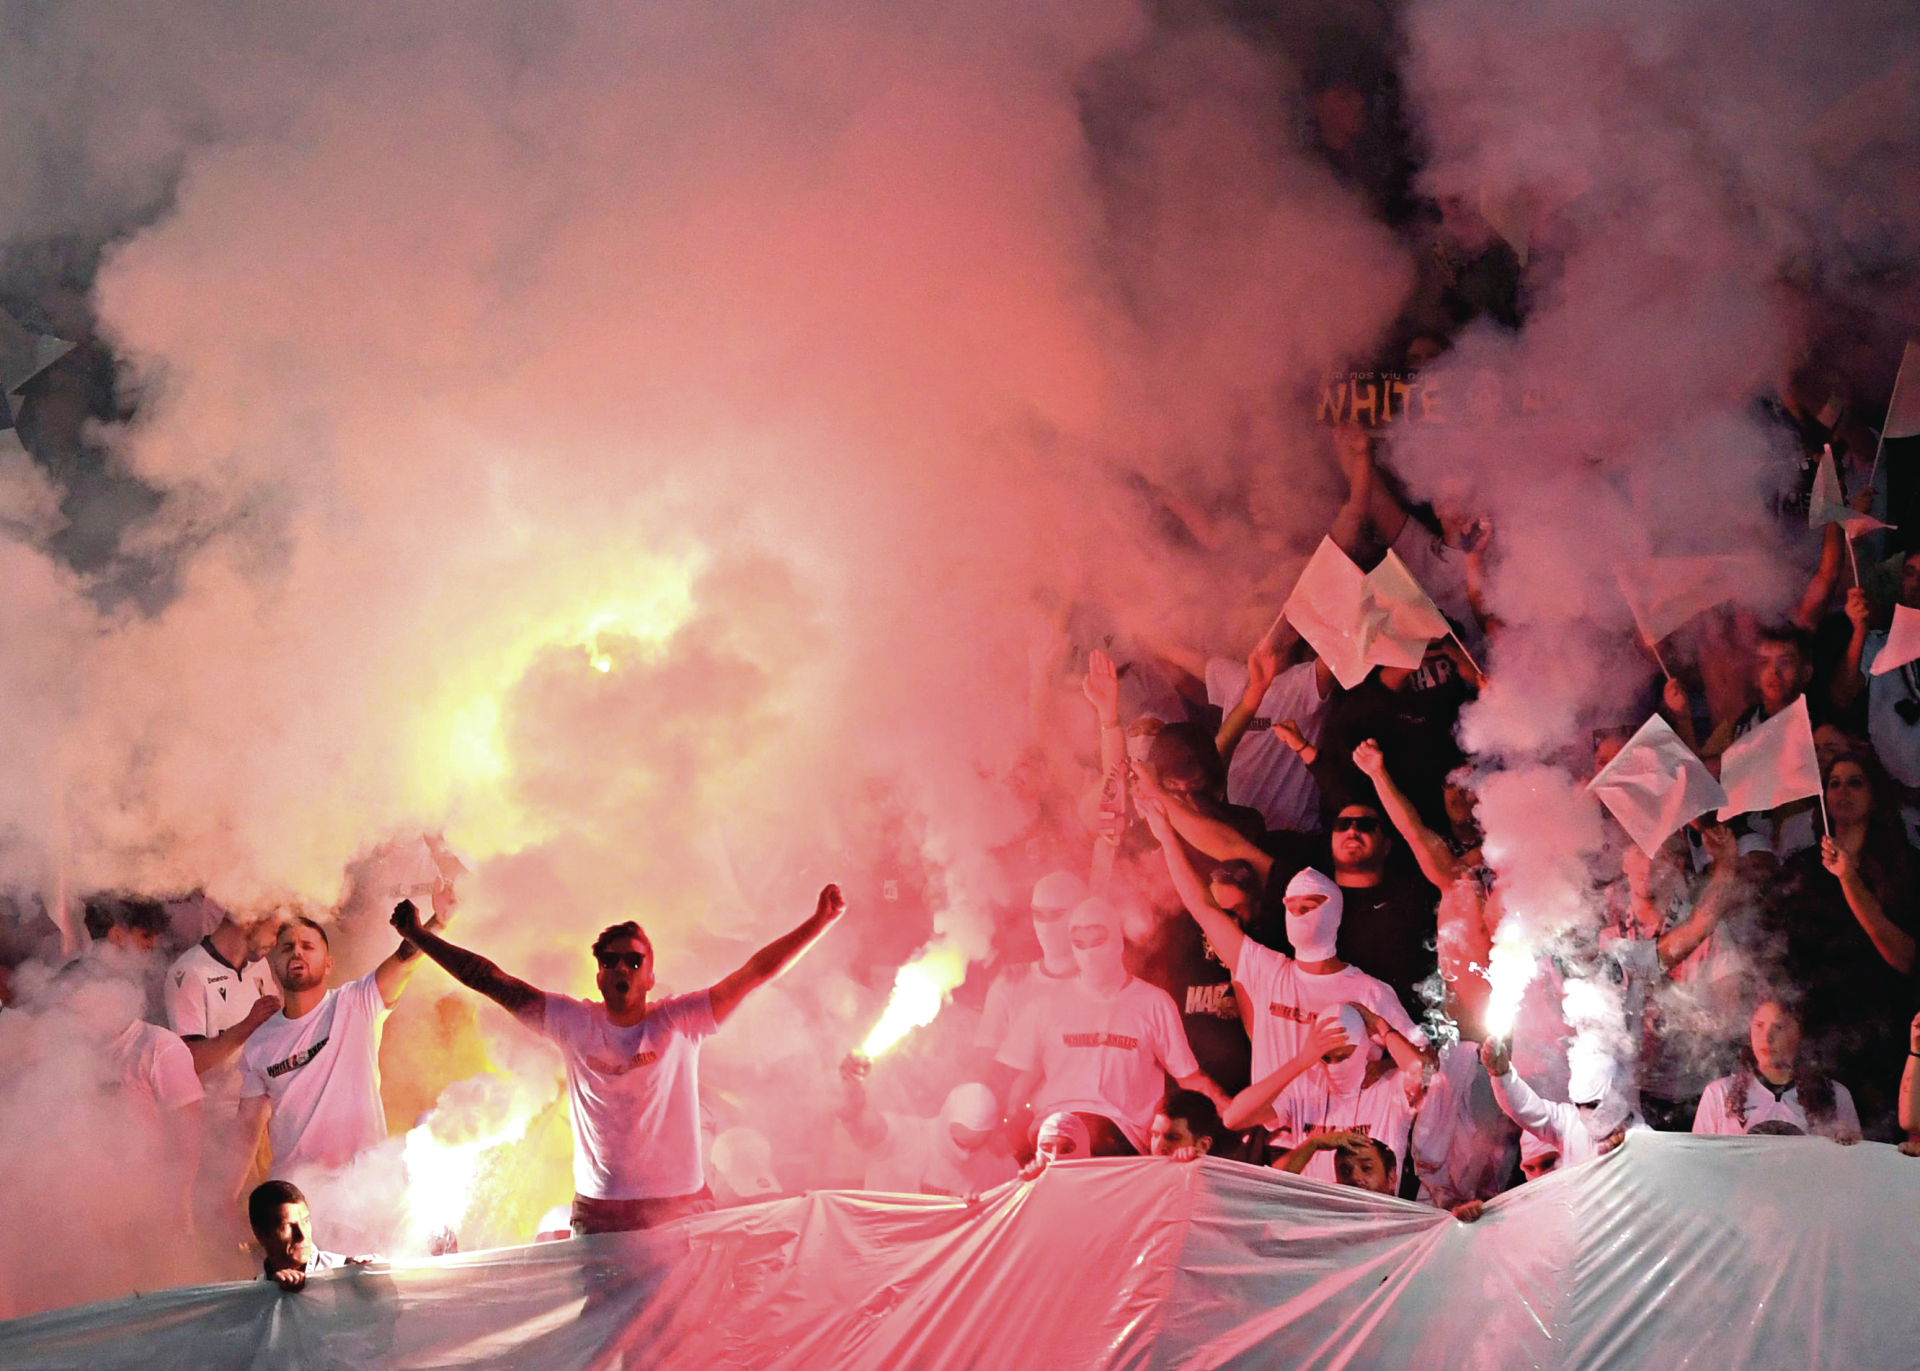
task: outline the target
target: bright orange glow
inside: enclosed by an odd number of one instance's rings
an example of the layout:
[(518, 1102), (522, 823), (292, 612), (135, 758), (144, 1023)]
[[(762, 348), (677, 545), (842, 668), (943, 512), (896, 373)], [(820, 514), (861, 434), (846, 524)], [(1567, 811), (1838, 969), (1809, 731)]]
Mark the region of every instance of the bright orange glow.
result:
[(948, 994), (965, 978), (966, 958), (957, 946), (942, 942), (927, 948), (921, 955), (900, 968), (886, 1010), (859, 1049), (860, 1055), (872, 1059), (893, 1046), (911, 1030), (933, 1021)]

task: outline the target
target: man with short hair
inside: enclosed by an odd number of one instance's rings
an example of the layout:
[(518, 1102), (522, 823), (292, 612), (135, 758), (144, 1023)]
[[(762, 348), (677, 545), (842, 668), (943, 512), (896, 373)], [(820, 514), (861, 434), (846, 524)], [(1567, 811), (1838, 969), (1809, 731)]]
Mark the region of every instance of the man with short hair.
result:
[(824, 886), (812, 917), (764, 947), (711, 988), (648, 1004), (656, 983), (653, 945), (638, 924), (630, 920), (604, 928), (593, 944), (600, 1000), (591, 1002), (543, 992), (507, 974), (486, 958), (443, 940), (408, 902), (396, 909), (393, 924), (401, 936), (468, 987), (488, 997), (560, 1048), (566, 1067), (574, 1143), (572, 1228), (579, 1234), (635, 1230), (710, 1211), (715, 1205), (704, 1174), (699, 1123), (698, 1066), (700, 1043), (729, 1018), (748, 994), (783, 973), (846, 909), (839, 887)]
[(1309, 1164), (1331, 1153), (1334, 1183), (1389, 1196), (1397, 1194), (1397, 1155), (1390, 1145), (1362, 1130), (1349, 1128), (1326, 1128), (1313, 1131), (1275, 1164), (1276, 1169), (1302, 1175)]
[(127, 952), (148, 953), (156, 951), (170, 928), (164, 907), (156, 901), (96, 895), (85, 903), (83, 923), (92, 940)]
[(221, 1098), (237, 1098), (238, 1074), (231, 1064), (254, 1031), (282, 1007), (266, 958), (277, 938), (278, 922), (268, 917), (245, 923), (226, 912), (214, 930), (169, 965), (163, 989), (168, 1026), (187, 1043), (197, 1072), (214, 1084)]
[[(387, 1015), (420, 965), (418, 952), (405, 941), (370, 973), (339, 988), (326, 988), (334, 965), (328, 932), (319, 922), (301, 916), (281, 926), (268, 961), (282, 996), (282, 1008), (254, 1031), (239, 1055), (241, 1155), (250, 1161), (263, 1127), (269, 1135), (274, 1170), (283, 1176), (305, 1166), (337, 1172), (388, 1136), (380, 1091), (379, 1049)], [(455, 904), (451, 887), (436, 888), (434, 927), (450, 919)], [(417, 912), (409, 900), (400, 905), (417, 923)]]
[(1155, 1112), (1149, 1136), (1149, 1154), (1187, 1161), (1209, 1154), (1225, 1132), (1218, 1111), (1212, 1100), (1202, 1093), (1181, 1088), (1169, 1091)]
[(264, 1254), (262, 1280), (272, 1280), (287, 1292), (303, 1290), (310, 1272), (371, 1263), (372, 1257), (351, 1258), (319, 1249), (314, 1242), (313, 1220), (305, 1197), (299, 1187), (286, 1180), (269, 1180), (254, 1188), (247, 1202), (249, 1225)]
[[(1762, 628), (1757, 635), (1753, 682), (1757, 702), (1740, 715), (1721, 724), (1698, 751), (1704, 760), (1718, 759), (1732, 743), (1791, 705), (1805, 693), (1814, 671), (1814, 637), (1807, 629), (1791, 624)], [(1741, 854), (1767, 853), (1778, 860), (1815, 845), (1819, 834), (1817, 801), (1805, 798), (1767, 811), (1740, 815), (1733, 820)], [(1676, 728), (1685, 741), (1691, 742), (1691, 726)], [(1683, 690), (1674, 702), (1684, 705)], [(1817, 711), (1812, 722), (1822, 721)], [(1673, 711), (1678, 719), (1684, 709)], [(1817, 703), (1809, 697), (1809, 708)]]

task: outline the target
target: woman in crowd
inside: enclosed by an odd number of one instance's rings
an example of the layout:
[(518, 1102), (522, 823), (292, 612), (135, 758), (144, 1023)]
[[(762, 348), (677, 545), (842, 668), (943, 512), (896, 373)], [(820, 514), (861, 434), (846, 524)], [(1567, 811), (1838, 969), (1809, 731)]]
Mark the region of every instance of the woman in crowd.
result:
[(1765, 1124), (1787, 1124), (1802, 1133), (1815, 1133), (1849, 1144), (1861, 1140), (1860, 1121), (1848, 1089), (1820, 1071), (1809, 1055), (1801, 1053), (1802, 1025), (1788, 1004), (1776, 995), (1760, 1002), (1754, 1009), (1736, 1071), (1706, 1086), (1691, 1130), (1697, 1134), (1746, 1134)]

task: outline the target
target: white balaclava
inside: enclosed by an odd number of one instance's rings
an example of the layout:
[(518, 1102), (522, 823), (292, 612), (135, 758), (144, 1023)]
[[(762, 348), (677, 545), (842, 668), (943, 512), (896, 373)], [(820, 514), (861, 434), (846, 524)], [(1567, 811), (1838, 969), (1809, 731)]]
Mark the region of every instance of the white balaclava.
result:
[(976, 1133), (989, 1133), (998, 1126), (1001, 1120), (997, 1101), (989, 1088), (977, 1082), (968, 1082), (953, 1087), (944, 1101), (940, 1115), (940, 1139), (943, 1144), (950, 1144), (952, 1125), (958, 1125)]
[(1570, 1053), (1568, 1099), (1577, 1106), (1594, 1106), (1581, 1112), (1582, 1121), (1591, 1137), (1603, 1140), (1628, 1120), (1633, 1111), (1633, 1105), (1621, 1080), (1617, 1064), (1611, 1056), (1602, 1051), (1577, 1048)]
[[(1034, 886), (1031, 898), (1032, 907), (1071, 911), (1088, 897), (1086, 882), (1072, 872), (1057, 870), (1041, 878)], [(1043, 966), (1057, 975), (1071, 974), (1075, 966), (1065, 915), (1049, 921), (1034, 919), (1033, 926), (1042, 951)]]
[(1124, 937), (1122, 920), (1117, 910), (1100, 897), (1093, 897), (1082, 902), (1066, 920), (1079, 980), (1096, 992), (1111, 993), (1120, 989), (1128, 979), (1124, 964)]
[(1354, 1096), (1362, 1090), (1369, 1063), (1380, 1055), (1380, 1049), (1369, 1038), (1364, 1021), (1357, 1008), (1350, 1004), (1344, 1004), (1321, 1016), (1323, 1022), (1332, 1022), (1342, 1028), (1356, 1049), (1340, 1062), (1321, 1062), (1334, 1094), (1341, 1096)]
[(1332, 879), (1309, 866), (1296, 874), (1286, 887), (1285, 898), (1318, 895), (1325, 896), (1324, 902), (1310, 912), (1300, 915), (1288, 910), (1285, 917), (1286, 929), (1296, 960), (1310, 962), (1324, 961), (1336, 957), (1337, 938), (1344, 910), (1344, 897), (1339, 887)]

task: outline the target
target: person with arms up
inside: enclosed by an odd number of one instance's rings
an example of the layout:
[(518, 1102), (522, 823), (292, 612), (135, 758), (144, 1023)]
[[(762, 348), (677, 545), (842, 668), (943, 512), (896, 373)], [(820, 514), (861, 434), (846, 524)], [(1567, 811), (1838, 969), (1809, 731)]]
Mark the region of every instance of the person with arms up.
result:
[[(420, 965), (419, 951), (404, 942), (371, 972), (341, 987), (326, 988), (334, 966), (327, 929), (313, 919), (297, 918), (282, 926), (268, 960), (282, 997), (282, 1008), (254, 1031), (239, 1055), (241, 1156), (250, 1162), (263, 1127), (271, 1145), (273, 1172), (283, 1178), (304, 1167), (337, 1173), (388, 1136), (380, 1091), (379, 1048), (387, 1016)], [(435, 927), (451, 918), (454, 899), (450, 886), (434, 890)], [(394, 914), (418, 921), (412, 902), (403, 900)]]
[(1595, 1054), (1584, 1054), (1570, 1067), (1569, 1088), (1572, 1103), (1544, 1100), (1512, 1069), (1510, 1046), (1492, 1039), (1481, 1046), (1482, 1059), (1499, 1107), (1526, 1133), (1548, 1146), (1567, 1167), (1577, 1165), (1608, 1153), (1621, 1144), (1627, 1132), (1647, 1128), (1628, 1090), (1619, 1082), (1616, 1063)]
[(483, 994), (560, 1048), (565, 1061), (574, 1141), (572, 1229), (580, 1235), (648, 1228), (715, 1207), (705, 1179), (699, 1126), (698, 1065), (700, 1043), (729, 1018), (748, 994), (782, 974), (845, 912), (839, 887), (830, 884), (822, 889), (813, 915), (753, 954), (741, 967), (708, 988), (649, 1004), (656, 981), (653, 945), (638, 924), (630, 920), (606, 927), (593, 943), (599, 1001), (585, 1001), (541, 991), (507, 974), (486, 958), (447, 942), (405, 902), (393, 914), (396, 932), (467, 987)]

